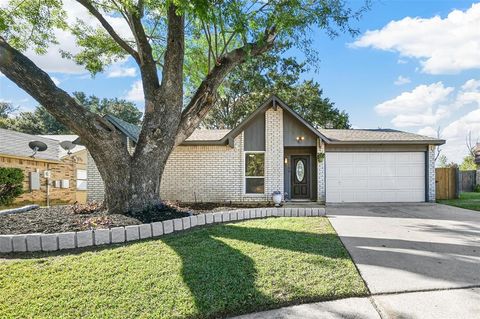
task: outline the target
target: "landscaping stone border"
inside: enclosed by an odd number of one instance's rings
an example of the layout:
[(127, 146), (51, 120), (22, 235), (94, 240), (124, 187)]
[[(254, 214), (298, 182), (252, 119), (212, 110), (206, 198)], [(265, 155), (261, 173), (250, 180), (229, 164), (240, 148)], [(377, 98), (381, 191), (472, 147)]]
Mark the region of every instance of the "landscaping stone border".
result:
[(39, 208), (40, 206), (36, 204), (32, 204), (34, 205), (27, 205), (22, 207), (0, 210), (0, 215), (4, 215), (20, 213), (26, 212), (31, 210)]
[(158, 237), (163, 235), (181, 231), (191, 228), (209, 224), (214, 224), (242, 220), (275, 217), (312, 217), (325, 216), (325, 208), (321, 207), (312, 208), (300, 207), (298, 208), (263, 208), (241, 209), (237, 210), (202, 214), (159, 222), (106, 229), (102, 229), (72, 232), (40, 234), (0, 235), (0, 253), (34, 252), (41, 251), (47, 252), (54, 251), (122, 243), (154, 237)]

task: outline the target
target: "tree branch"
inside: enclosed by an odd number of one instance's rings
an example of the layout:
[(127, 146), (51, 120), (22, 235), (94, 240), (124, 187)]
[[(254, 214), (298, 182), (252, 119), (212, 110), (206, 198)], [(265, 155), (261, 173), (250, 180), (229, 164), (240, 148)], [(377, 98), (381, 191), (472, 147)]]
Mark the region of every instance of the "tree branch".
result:
[(93, 6), (89, 0), (77, 0), (77, 2), (84, 6), (91, 14), (97, 18), (97, 19), (114, 40), (118, 44), (138, 62), (139, 62), (139, 56), (137, 52), (131, 47), (117, 34), (113, 28), (98, 10)]
[(264, 36), (260, 41), (253, 43), (248, 43), (242, 47), (231, 51), (219, 57), (218, 62), (202, 82), (188, 105), (182, 113), (182, 116), (175, 142), (175, 146), (181, 144), (184, 140), (190, 136), (214, 105), (216, 92), (219, 86), (230, 71), (237, 66), (244, 62), (248, 56), (258, 56), (272, 48), (276, 37), (275, 26), (266, 30)]
[(4, 38), (0, 37), (0, 71), (8, 78), (24, 90), (42, 105), (62, 124), (69, 128), (81, 137), (83, 141), (94, 143), (99, 139), (114, 139), (115, 128), (108, 122), (101, 117), (89, 111), (78, 103), (76, 100), (67, 93), (56, 86), (48, 74), (39, 68), (29, 59), (17, 50), (12, 47), (6, 42)]
[(138, 64), (141, 72), (143, 88), (145, 100), (145, 114), (152, 112), (155, 98), (157, 91), (160, 86), (157, 71), (156, 63), (154, 59), (152, 49), (142, 24), (141, 18), (143, 14), (143, 2), (139, 1), (139, 6), (135, 12), (128, 12), (128, 17), (130, 22), (130, 26), (135, 38), (137, 45), (137, 49), (139, 53), (139, 59)]

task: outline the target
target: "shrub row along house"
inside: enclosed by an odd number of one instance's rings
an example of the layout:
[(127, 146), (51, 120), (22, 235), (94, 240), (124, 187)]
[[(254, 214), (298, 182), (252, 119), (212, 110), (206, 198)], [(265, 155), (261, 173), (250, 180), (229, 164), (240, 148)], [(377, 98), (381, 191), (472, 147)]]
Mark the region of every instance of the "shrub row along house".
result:
[[(273, 192), (278, 191), (288, 200), (328, 202), (422, 202), (435, 200), (435, 178), (434, 155), (435, 147), (445, 141), (402, 131), (384, 129), (360, 130), (316, 129), (274, 95), (232, 130), (210, 130), (198, 129), (185, 141), (173, 150), (163, 174), (160, 197), (166, 200), (217, 202), (270, 201)], [(87, 165), (87, 200), (102, 200), (104, 195), (104, 185), (92, 158), (88, 154)], [(141, 128), (107, 114), (106, 118), (124, 135), (127, 148), (133, 153)]]
[[(14, 204), (17, 205), (34, 203), (42, 205), (52, 204), (71, 204), (75, 202), (85, 203), (87, 198), (87, 150), (82, 146), (77, 146), (69, 153), (60, 146), (60, 141), (74, 140), (77, 136), (69, 135), (36, 136), (4, 129), (0, 129), (0, 167), (20, 168), (24, 172), (23, 194), (15, 199)], [(44, 143), (47, 147), (46, 151), (38, 152), (33, 156), (34, 151), (29, 146), (29, 142), (38, 141)]]

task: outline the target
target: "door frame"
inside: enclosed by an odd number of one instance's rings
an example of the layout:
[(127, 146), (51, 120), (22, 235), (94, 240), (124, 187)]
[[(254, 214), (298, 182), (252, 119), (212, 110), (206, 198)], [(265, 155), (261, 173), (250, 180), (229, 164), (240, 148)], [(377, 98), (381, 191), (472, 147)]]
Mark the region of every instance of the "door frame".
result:
[(286, 193), (285, 198), (286, 201), (292, 201), (291, 194), (291, 160), (291, 156), (299, 155), (304, 156), (310, 156), (310, 161), (311, 169), (310, 176), (311, 180), (310, 185), (310, 198), (306, 199), (297, 199), (294, 201), (317, 201), (318, 183), (318, 164), (316, 158), (316, 154), (317, 150), (316, 147), (308, 147), (301, 146), (297, 147), (284, 147), (284, 154), (283, 163), (284, 169), (284, 192)]
[[(291, 154), (290, 157), (290, 182), (291, 196), (291, 200), (311, 200), (312, 196), (312, 170), (311, 155), (307, 154)], [(306, 159), (305, 168), (305, 175), (308, 192), (307, 196), (298, 198), (294, 198), (293, 190), (296, 174), (294, 163), (296, 158)]]

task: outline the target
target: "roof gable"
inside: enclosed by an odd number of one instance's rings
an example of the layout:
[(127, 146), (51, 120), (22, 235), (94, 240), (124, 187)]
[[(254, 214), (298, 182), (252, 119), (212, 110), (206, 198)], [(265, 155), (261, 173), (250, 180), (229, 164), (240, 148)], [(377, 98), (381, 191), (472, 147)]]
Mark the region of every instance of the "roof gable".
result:
[(308, 122), (302, 117), (292, 109), (285, 104), (282, 100), (275, 95), (271, 95), (264, 103), (253, 112), (223, 138), (226, 139), (230, 138), (232, 139), (239, 135), (247, 126), (251, 120), (253, 120), (259, 113), (264, 112), (271, 107), (275, 109), (281, 107), (285, 111), (291, 115), (296, 119), (315, 135), (325, 141), (328, 141), (323, 135)]

